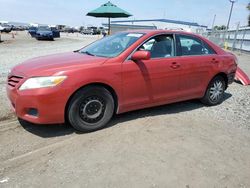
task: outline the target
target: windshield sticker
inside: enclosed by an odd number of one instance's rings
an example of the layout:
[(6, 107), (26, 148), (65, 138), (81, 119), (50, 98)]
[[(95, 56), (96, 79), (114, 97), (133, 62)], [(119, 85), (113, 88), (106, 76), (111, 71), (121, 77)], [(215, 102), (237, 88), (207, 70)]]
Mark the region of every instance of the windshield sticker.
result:
[(144, 34), (138, 33), (131, 33), (126, 35), (128, 36), (126, 37), (137, 37), (138, 38), (142, 36)]

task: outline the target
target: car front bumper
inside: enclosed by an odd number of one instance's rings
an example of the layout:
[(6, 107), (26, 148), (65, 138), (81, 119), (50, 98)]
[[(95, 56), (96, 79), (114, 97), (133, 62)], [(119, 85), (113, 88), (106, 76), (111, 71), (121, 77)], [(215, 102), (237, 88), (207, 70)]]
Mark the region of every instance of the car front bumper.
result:
[(52, 39), (53, 37), (53, 35), (35, 35), (35, 38), (40, 39)]
[(7, 85), (6, 88), (8, 97), (11, 102), (12, 108), (15, 112), (18, 117), (32, 123), (41, 124), (50, 124), (65, 123), (65, 109), (67, 102), (69, 98), (67, 88), (62, 88), (62, 86), (58, 86), (51, 88), (32, 89), (26, 90), (21, 91), (14, 87)]

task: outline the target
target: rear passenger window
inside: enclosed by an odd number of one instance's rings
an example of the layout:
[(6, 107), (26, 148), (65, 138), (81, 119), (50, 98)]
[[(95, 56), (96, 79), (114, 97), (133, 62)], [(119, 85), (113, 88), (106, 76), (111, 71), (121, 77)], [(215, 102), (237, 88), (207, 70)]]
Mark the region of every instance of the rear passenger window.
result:
[(178, 51), (179, 51), (178, 55), (186, 56), (193, 55), (202, 55), (211, 54), (215, 54), (214, 50), (213, 50), (205, 43), (199, 39), (191, 36), (187, 36), (181, 35), (179, 36), (179, 40)]

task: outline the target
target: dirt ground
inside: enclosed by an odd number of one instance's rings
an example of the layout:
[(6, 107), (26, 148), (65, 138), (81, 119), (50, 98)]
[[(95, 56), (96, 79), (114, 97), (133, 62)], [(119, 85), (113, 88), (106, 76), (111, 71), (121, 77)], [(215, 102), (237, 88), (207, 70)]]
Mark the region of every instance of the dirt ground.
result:
[[(224, 102), (220, 106), (210, 107), (205, 107), (198, 100), (190, 101), (141, 110), (115, 116), (107, 128), (93, 133), (83, 134), (77, 132), (68, 125), (39, 125), (26, 124), (20, 125), (11, 115), (4, 89), (4, 85), (8, 69), (14, 65), (28, 58), (51, 53), (68, 51), (77, 49), (96, 39), (96, 37), (89, 36), (65, 35), (55, 41), (36, 41), (21, 32), (16, 38), (0, 43), (0, 69), (1, 73), (0, 82), (0, 90), (2, 94), (0, 98), (1, 112), (1, 118), (6, 121), (0, 121), (0, 187), (110, 187), (182, 187), (186, 188), (199, 187), (223, 187), (241, 188), (250, 187), (250, 87), (245, 87), (237, 83), (231, 84), (227, 91)], [(240, 66), (250, 75), (250, 55), (240, 54), (239, 59)]]

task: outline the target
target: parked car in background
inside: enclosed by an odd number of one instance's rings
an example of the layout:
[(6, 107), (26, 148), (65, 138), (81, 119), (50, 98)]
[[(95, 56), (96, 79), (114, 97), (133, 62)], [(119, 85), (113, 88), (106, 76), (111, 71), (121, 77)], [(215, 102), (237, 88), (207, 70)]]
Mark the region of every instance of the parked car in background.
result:
[(94, 35), (98, 35), (101, 34), (101, 30), (97, 27), (91, 26), (93, 27), (89, 27), (86, 29), (92, 30), (92, 34)]
[(51, 30), (53, 34), (54, 39), (55, 38), (60, 38), (60, 31), (55, 27), (50, 27)]
[(55, 29), (57, 28), (53, 28), (46, 26), (39, 26), (36, 31), (35, 35), (33, 36), (38, 40), (53, 40), (55, 38), (59, 38), (60, 36), (60, 32)]
[(28, 29), (28, 27), (26, 26), (13, 26), (12, 30), (15, 31), (23, 31)]
[(91, 29), (83, 29), (81, 32), (81, 34), (88, 35), (93, 35), (93, 30)]
[(0, 32), (4, 29), (0, 24)]
[(65, 27), (63, 31), (68, 33), (72, 33), (79, 32), (79, 30), (75, 28), (71, 27), (66, 27), (66, 29)]
[(80, 27), (80, 32), (81, 34), (90, 35), (97, 35), (106, 33), (105, 29), (102, 27), (98, 27), (90, 26), (92, 27), (83, 28), (85, 27)]
[(29, 26), (28, 33), (32, 36), (30, 37), (35, 37), (37, 29), (37, 27), (32, 27), (34, 26), (30, 27)]
[(12, 31), (12, 26), (5, 23), (0, 25), (2, 26), (1, 27), (0, 31), (3, 32), (8, 33)]
[(223, 100), (224, 92), (233, 81), (237, 67), (237, 61), (236, 56), (223, 50), (219, 47), (203, 37), (186, 32), (157, 30), (141, 31), (128, 31), (105, 37), (77, 51), (31, 59), (13, 68), (8, 76), (7, 93), (17, 117), (36, 124), (51, 124), (68, 122), (76, 129), (82, 131), (93, 131), (102, 128), (109, 122), (113, 115), (144, 108), (193, 99), (200, 99), (205, 105), (219, 105)]

